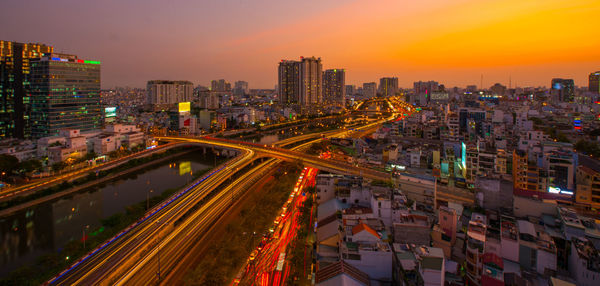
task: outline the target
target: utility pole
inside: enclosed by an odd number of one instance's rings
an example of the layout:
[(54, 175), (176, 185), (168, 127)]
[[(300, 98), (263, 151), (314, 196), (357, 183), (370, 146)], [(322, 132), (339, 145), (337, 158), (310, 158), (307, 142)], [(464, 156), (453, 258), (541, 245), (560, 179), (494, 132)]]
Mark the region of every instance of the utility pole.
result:
[(480, 86), (480, 90), (484, 89), (483, 88), (483, 74), (481, 74)]

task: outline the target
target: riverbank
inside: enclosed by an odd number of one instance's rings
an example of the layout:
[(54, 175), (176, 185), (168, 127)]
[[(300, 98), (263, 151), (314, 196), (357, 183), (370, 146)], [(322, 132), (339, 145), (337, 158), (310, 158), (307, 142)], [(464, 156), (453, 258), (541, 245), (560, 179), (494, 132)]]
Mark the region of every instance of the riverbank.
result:
[(0, 217), (2, 217), (20, 210), (26, 209), (41, 203), (53, 200), (94, 186), (115, 179), (133, 172), (141, 170), (177, 156), (194, 151), (195, 149), (190, 149), (186, 150), (182, 148), (171, 149), (161, 153), (142, 158), (132, 159), (127, 162), (106, 170), (102, 170), (96, 173), (91, 172), (85, 177), (73, 180), (73, 182), (64, 182), (55, 186), (42, 190), (36, 192), (27, 196), (19, 197), (0, 203)]
[[(120, 211), (114, 214), (104, 218), (94, 227), (79, 231), (79, 235), (73, 234), (77, 237), (64, 245), (58, 245), (54, 251), (40, 256), (26, 265), (19, 268), (0, 279), (0, 285), (39, 285), (57, 273), (61, 271), (78, 259), (107, 240), (113, 237), (125, 228), (144, 216), (147, 211), (158, 205), (171, 196), (190, 183), (186, 183), (172, 188), (162, 190), (161, 194), (129, 205)], [(207, 172), (213, 167), (204, 167), (206, 168), (194, 171), (192, 183)], [(181, 153), (175, 155), (181, 156)]]

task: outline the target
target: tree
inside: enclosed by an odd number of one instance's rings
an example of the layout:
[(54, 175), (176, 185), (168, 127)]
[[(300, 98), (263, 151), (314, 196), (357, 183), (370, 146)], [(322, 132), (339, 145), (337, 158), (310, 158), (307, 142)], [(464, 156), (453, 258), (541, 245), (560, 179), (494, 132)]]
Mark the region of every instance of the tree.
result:
[(0, 172), (7, 174), (12, 174), (17, 168), (19, 164), (19, 160), (14, 156), (6, 154), (0, 154)]
[(84, 159), (85, 160), (91, 160), (97, 157), (97, 154), (96, 153), (92, 151), (93, 152), (85, 153), (87, 154), (83, 157)]
[(19, 169), (25, 172), (30, 172), (38, 170), (42, 168), (42, 162), (38, 160), (34, 159), (30, 159), (22, 162), (19, 164)]
[(65, 168), (68, 165), (64, 162), (59, 162), (52, 164), (52, 169), (55, 171), (59, 171)]
[(119, 153), (116, 151), (112, 151), (108, 153), (108, 155), (109, 157), (115, 159), (113, 158), (117, 158), (119, 157)]

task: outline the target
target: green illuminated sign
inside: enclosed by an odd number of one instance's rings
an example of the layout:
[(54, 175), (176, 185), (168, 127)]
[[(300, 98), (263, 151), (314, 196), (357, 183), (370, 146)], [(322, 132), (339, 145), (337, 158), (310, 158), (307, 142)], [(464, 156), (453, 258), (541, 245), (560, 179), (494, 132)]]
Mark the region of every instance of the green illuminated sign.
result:
[(101, 63), (100, 61), (96, 61), (84, 60), (84, 63), (91, 64), (101, 64)]

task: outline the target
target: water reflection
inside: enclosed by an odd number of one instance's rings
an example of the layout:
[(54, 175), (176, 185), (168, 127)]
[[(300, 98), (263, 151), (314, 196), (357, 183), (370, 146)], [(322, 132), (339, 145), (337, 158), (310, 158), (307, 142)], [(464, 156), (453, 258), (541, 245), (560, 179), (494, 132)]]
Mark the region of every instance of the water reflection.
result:
[(84, 235), (94, 235), (103, 230), (101, 226), (101, 220), (119, 212), (123, 212), (130, 205), (144, 201), (149, 197), (158, 195), (170, 188), (180, 187), (193, 179), (193, 173), (213, 166), (213, 157), (206, 158), (201, 152), (193, 152), (179, 156), (150, 168), (123, 177), (116, 181), (68, 196), (55, 201), (47, 202), (25, 210), (0, 218), (0, 276), (3, 276), (23, 265), (34, 262), (41, 255), (61, 250), (70, 241), (83, 239)]

